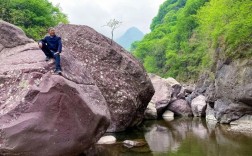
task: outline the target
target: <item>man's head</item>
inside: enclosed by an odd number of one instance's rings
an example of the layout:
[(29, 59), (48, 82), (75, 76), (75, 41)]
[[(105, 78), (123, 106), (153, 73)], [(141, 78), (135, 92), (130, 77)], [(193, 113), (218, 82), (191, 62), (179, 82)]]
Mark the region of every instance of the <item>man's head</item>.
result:
[(51, 27), (51, 28), (48, 29), (48, 32), (50, 36), (54, 36), (55, 34), (55, 29)]

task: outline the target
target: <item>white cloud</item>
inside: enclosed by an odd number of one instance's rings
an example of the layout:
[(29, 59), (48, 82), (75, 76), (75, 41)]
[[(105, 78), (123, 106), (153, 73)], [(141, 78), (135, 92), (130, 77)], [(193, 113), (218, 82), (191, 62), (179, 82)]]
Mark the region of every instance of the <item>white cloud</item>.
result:
[(116, 19), (122, 22), (121, 26), (115, 30), (115, 38), (123, 34), (130, 27), (134, 26), (138, 28), (145, 33), (150, 32), (149, 27), (152, 20), (157, 14), (159, 7), (165, 0), (70, 0), (48, 0), (55, 4), (59, 3), (64, 13), (68, 15), (71, 24), (76, 24), (87, 25), (104, 34), (105, 35), (110, 36), (110, 29), (107, 27), (101, 27), (104, 25), (111, 19)]

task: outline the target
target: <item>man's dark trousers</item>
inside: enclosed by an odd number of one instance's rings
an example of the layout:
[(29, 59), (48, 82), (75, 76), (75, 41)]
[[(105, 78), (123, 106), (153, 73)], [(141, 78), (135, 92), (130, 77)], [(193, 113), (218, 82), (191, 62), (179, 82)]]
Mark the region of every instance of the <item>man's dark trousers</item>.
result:
[(56, 51), (50, 50), (45, 43), (42, 42), (42, 46), (41, 50), (43, 51), (46, 56), (46, 57), (50, 58), (54, 58), (55, 60), (56, 71), (60, 71), (59, 70), (61, 71), (60, 59), (60, 55), (58, 54), (55, 55)]

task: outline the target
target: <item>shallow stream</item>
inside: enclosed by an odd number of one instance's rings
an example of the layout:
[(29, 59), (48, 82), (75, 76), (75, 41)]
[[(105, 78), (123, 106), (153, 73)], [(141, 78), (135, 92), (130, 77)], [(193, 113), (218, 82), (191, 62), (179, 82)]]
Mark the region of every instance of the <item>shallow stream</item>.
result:
[[(110, 156), (252, 156), (252, 135), (248, 133), (236, 133), (229, 131), (229, 126), (206, 122), (203, 118), (179, 118), (171, 121), (165, 120), (159, 120), (145, 121), (142, 125), (137, 128), (120, 133), (107, 134), (116, 136), (118, 143), (111, 145), (97, 145), (90, 151), (91, 155)], [(146, 142), (145, 146), (128, 148), (123, 145), (122, 141), (127, 140), (135, 140), (137, 139)]]

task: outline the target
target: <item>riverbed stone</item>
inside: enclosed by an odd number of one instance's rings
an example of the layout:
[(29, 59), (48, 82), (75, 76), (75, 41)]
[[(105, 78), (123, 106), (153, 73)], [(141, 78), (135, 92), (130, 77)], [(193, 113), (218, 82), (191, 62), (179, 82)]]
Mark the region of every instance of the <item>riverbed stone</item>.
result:
[(149, 103), (145, 111), (144, 116), (145, 119), (157, 119), (157, 110), (154, 103), (152, 101), (150, 102)]
[(110, 135), (111, 136), (104, 136), (99, 139), (97, 143), (98, 144), (112, 144), (116, 143), (116, 138), (115, 137)]
[(172, 77), (165, 79), (166, 78), (162, 78), (154, 74), (149, 74), (149, 76), (154, 87), (155, 91), (155, 93), (151, 100), (151, 102), (155, 104), (156, 105), (157, 115), (160, 118), (162, 118), (162, 115), (166, 109), (168, 105), (171, 101), (173, 96), (175, 100), (181, 89), (181, 85), (173, 78), (170, 78)]
[(163, 120), (164, 118), (167, 122), (169, 120), (170, 121), (174, 119), (174, 113), (172, 111), (168, 110), (166, 110), (162, 116), (163, 116)]
[(140, 147), (146, 145), (146, 142), (143, 140), (124, 140), (123, 142), (124, 146), (128, 147), (129, 148), (136, 147)]
[(181, 99), (179, 99), (175, 101), (168, 105), (167, 109), (173, 112), (174, 112), (175, 116), (193, 116), (193, 114), (190, 107), (187, 102), (188, 101)]
[(198, 96), (192, 100), (191, 104), (191, 108), (194, 116), (197, 117), (205, 116), (206, 112), (205, 112), (207, 104), (206, 105), (206, 100), (205, 96), (201, 95)]

